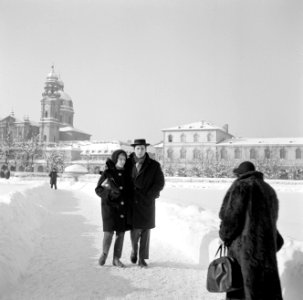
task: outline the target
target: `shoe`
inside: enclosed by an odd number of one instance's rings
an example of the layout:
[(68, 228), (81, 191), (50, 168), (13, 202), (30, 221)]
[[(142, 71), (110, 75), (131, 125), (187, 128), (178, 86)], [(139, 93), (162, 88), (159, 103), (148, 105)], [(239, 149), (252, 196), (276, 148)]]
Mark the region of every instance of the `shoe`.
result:
[(148, 265), (145, 261), (144, 259), (139, 259), (139, 263), (138, 263), (140, 267), (145, 268), (149, 267), (148, 266)]
[(99, 265), (102, 266), (105, 264), (107, 258), (107, 254), (105, 253), (103, 253), (100, 257), (98, 263), (99, 261)]
[(118, 259), (120, 258), (114, 257), (113, 260), (113, 265), (117, 267), (123, 268), (126, 266)]
[(133, 264), (136, 264), (137, 260), (137, 254), (132, 251), (131, 254), (130, 259)]

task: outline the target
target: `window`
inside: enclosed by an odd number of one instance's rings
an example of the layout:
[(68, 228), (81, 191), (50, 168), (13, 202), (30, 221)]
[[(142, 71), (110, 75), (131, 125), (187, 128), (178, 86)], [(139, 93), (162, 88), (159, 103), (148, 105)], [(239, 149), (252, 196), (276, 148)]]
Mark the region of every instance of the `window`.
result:
[(181, 142), (184, 143), (186, 142), (186, 136), (183, 132), (183, 134), (181, 134)]
[(43, 140), (46, 141), (47, 140), (47, 136), (45, 135), (44, 134)]
[(222, 148), (220, 152), (221, 154), (221, 159), (227, 159), (227, 150), (224, 148)]
[(268, 148), (267, 147), (264, 151), (264, 156), (266, 159), (270, 159), (270, 155), (271, 157), (270, 153), (270, 149)]
[(181, 148), (180, 153), (180, 157), (181, 159), (185, 159), (186, 157), (186, 149), (185, 148)]
[(167, 151), (167, 156), (169, 159), (173, 159), (173, 149), (169, 148)]
[(210, 131), (207, 135), (207, 140), (209, 143), (212, 139), (212, 134)]
[(234, 152), (234, 155), (235, 159), (241, 159), (241, 150), (238, 148), (236, 148)]
[(280, 151), (280, 159), (285, 159), (286, 157), (286, 152), (285, 148), (281, 148)]
[(253, 147), (251, 150), (250, 148), (250, 159), (256, 159), (256, 151)]
[(302, 159), (302, 152), (300, 148), (297, 148), (295, 154), (296, 152), (295, 157), (296, 155), (296, 159)]
[(48, 111), (45, 111), (45, 118), (49, 117), (48, 116)]
[(194, 149), (193, 152), (193, 159), (196, 160), (200, 158), (201, 157), (201, 153), (199, 149)]
[(199, 135), (200, 134), (196, 133), (194, 135), (194, 142), (199, 142)]
[(168, 137), (168, 142), (173, 142), (173, 138), (172, 134), (169, 134)]

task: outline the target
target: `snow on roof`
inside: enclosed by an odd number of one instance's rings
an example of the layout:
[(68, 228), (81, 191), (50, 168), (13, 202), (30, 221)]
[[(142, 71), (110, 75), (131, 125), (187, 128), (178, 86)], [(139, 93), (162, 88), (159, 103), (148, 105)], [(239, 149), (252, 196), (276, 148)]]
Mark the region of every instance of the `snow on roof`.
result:
[(81, 155), (92, 155), (110, 154), (116, 150), (119, 149), (121, 149), (121, 146), (119, 142), (105, 142), (103, 143), (93, 143), (86, 145), (82, 145), (81, 147), (81, 151), (82, 149)]
[(163, 131), (167, 131), (184, 130), (207, 130), (214, 129), (226, 131), (221, 127), (217, 126), (209, 122), (205, 121), (200, 121), (198, 122), (197, 122), (181, 125), (169, 128), (163, 129), (161, 130)]
[(277, 137), (279, 138), (233, 138), (222, 141), (224, 142), (218, 143), (219, 147), (220, 145), (224, 146), (237, 145), (259, 145), (257, 146), (266, 145), (282, 145), (280, 144), (287, 145), (303, 145), (303, 137), (285, 137), (281, 138)]
[(152, 147), (157, 148), (163, 148), (163, 142), (159, 142), (159, 143), (152, 145)]
[(67, 127), (62, 127), (58, 130), (61, 132), (76, 132), (88, 135), (90, 136), (91, 135), (87, 133), (75, 128), (70, 126), (65, 126)]
[(87, 169), (83, 166), (78, 164), (76, 164), (66, 167), (64, 171), (67, 173), (76, 173), (83, 174), (88, 173)]

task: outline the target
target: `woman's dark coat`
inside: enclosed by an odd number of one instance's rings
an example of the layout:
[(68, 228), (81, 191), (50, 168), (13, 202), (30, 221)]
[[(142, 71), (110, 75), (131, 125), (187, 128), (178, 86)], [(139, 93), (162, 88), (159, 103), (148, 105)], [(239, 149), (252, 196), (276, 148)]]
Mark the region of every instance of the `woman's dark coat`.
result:
[(101, 197), (101, 211), (103, 223), (103, 231), (106, 232), (113, 231), (117, 231), (122, 232), (130, 229), (130, 209), (129, 204), (131, 187), (130, 189), (131, 179), (127, 177), (125, 170), (120, 170), (116, 169), (114, 162), (112, 160), (108, 159), (106, 163), (107, 168), (102, 174), (98, 182), (97, 186), (95, 190), (96, 194)]
[(160, 193), (164, 186), (164, 176), (160, 164), (156, 161), (150, 158), (147, 153), (143, 164), (139, 172), (135, 177), (132, 169), (135, 168), (134, 154), (133, 152), (127, 160), (126, 165), (126, 169), (129, 175), (132, 176), (133, 187), (132, 208), (132, 227), (139, 229), (151, 229), (155, 227), (155, 199), (159, 197)]
[[(222, 206), (219, 215), (221, 222), (219, 234), (221, 239), (228, 245), (230, 245), (229, 254), (237, 260), (240, 264), (243, 277), (245, 298), (247, 300), (281, 300), (282, 296), (276, 257), (276, 252), (283, 246), (283, 239), (277, 230), (276, 225), (278, 214), (278, 200), (275, 192), (272, 187), (263, 180), (263, 174), (256, 171), (245, 173), (235, 180), (224, 198)], [(227, 299), (230, 299), (232, 293), (227, 293)]]

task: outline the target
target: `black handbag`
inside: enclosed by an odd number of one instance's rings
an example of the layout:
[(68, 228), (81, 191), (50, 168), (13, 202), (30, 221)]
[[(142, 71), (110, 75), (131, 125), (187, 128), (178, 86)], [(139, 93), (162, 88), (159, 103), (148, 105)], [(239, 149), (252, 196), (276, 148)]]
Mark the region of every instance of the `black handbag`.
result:
[(229, 292), (237, 290), (243, 288), (243, 280), (240, 266), (237, 261), (233, 258), (227, 255), (227, 247), (221, 244), (218, 249), (215, 256), (220, 252), (220, 257), (213, 260), (210, 264), (208, 268), (207, 277), (207, 289), (209, 292), (218, 293)]

